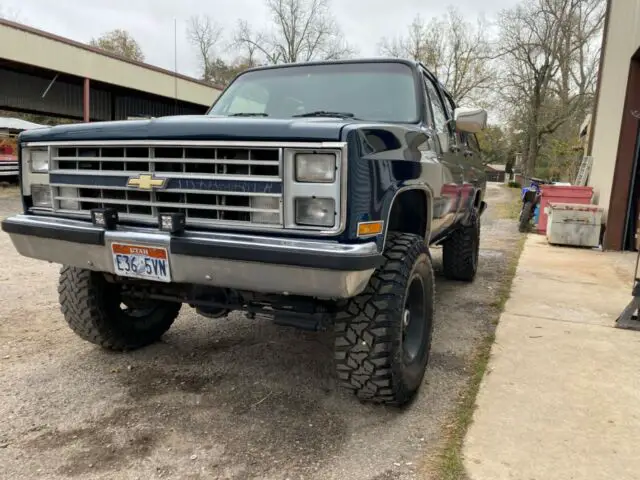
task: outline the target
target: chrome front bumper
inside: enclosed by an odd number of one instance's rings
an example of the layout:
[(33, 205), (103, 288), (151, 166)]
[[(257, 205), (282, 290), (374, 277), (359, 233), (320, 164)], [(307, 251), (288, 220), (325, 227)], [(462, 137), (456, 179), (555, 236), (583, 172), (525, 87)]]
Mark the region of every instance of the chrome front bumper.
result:
[(215, 286), (257, 292), (310, 296), (329, 299), (353, 297), (363, 291), (375, 269), (381, 264), (383, 259), (373, 242), (362, 244), (344, 244), (328, 241), (317, 241), (250, 235), (204, 232), (189, 232), (182, 235), (172, 235), (155, 229), (118, 226), (117, 230), (106, 230), (89, 222), (34, 215), (17, 215), (2, 221), (2, 229), (8, 233), (17, 251), (24, 256), (66, 265), (115, 274), (111, 250), (111, 243), (126, 243), (138, 246), (163, 247), (168, 250), (172, 282)]

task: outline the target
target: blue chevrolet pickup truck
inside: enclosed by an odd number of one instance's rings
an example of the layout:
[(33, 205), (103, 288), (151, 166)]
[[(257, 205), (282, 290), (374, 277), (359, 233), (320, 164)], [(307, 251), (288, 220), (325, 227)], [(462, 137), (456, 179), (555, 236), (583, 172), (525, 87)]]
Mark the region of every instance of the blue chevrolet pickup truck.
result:
[(66, 323), (83, 339), (114, 351), (136, 349), (157, 341), (171, 326), (183, 305), (189, 305), (206, 317), (222, 317), (232, 310), (243, 310), (249, 317), (268, 314), (276, 323), (314, 330), (333, 329), (335, 336), (335, 369), (339, 383), (365, 401), (398, 405), (406, 404), (420, 388), (429, 356), (434, 316), (434, 280), (429, 246), (443, 245), (443, 274), (459, 281), (472, 281), (476, 274), (485, 182), (476, 133), (486, 127), (487, 113), (479, 108), (460, 108), (431, 72), (420, 63), (395, 59), (374, 59), (291, 64), (256, 68), (240, 74), (221, 94), (206, 115), (67, 125), (24, 132), (19, 138), (20, 181), (24, 212), (4, 220), (2, 226), (21, 255), (61, 264), (59, 299)]

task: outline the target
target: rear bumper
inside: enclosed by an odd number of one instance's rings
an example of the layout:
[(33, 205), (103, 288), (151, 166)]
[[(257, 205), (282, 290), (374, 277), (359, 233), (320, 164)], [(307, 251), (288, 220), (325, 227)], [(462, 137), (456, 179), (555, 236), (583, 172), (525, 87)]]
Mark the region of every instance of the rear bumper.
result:
[(115, 274), (111, 250), (111, 243), (126, 243), (138, 246), (163, 247), (168, 250), (172, 282), (217, 286), (257, 292), (312, 296), (322, 298), (346, 298), (359, 294), (366, 286), (374, 270), (382, 263), (383, 259), (374, 242), (363, 244), (340, 244), (335, 242), (206, 232), (190, 232), (180, 235), (173, 235), (151, 228), (139, 228), (119, 226), (117, 230), (106, 230), (89, 222), (32, 215), (17, 215), (2, 221), (2, 229), (8, 233), (17, 251), (24, 256), (51, 262)]

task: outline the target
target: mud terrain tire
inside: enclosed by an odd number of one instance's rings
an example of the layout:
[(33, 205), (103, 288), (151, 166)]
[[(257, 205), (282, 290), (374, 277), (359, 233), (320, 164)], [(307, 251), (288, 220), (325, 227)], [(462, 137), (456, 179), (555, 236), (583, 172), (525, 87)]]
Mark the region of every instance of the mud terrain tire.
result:
[(474, 280), (477, 272), (478, 265), (480, 238), (480, 219), (477, 210), (474, 209), (469, 220), (469, 224), (461, 227), (451, 234), (451, 236), (443, 243), (443, 273), (448, 278), (454, 280), (470, 282)]
[(156, 342), (170, 328), (180, 311), (181, 304), (177, 303), (153, 301), (143, 307), (122, 309), (123, 301), (120, 297), (120, 290), (117, 285), (108, 283), (102, 274), (65, 265), (61, 270), (58, 292), (62, 312), (67, 323), (78, 336), (87, 341), (107, 349), (121, 351), (137, 349)]
[(386, 261), (373, 275), (363, 293), (338, 305), (335, 327), (335, 362), (338, 379), (342, 387), (352, 391), (363, 401), (401, 406), (412, 400), (422, 383), (429, 356), (433, 328), (434, 308), (434, 276), (428, 247), (423, 238), (415, 235), (391, 232), (388, 237), (384, 254)]

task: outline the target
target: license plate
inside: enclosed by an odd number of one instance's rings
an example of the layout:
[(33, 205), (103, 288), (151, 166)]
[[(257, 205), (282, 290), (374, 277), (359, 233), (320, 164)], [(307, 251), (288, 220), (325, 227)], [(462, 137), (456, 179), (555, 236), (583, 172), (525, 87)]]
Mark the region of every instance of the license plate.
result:
[(111, 245), (112, 250), (113, 262), (116, 274), (122, 276), (170, 283), (171, 279), (167, 250), (164, 248), (129, 245), (115, 243)]

